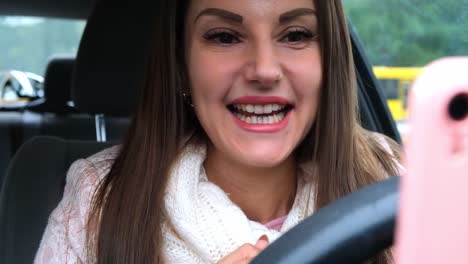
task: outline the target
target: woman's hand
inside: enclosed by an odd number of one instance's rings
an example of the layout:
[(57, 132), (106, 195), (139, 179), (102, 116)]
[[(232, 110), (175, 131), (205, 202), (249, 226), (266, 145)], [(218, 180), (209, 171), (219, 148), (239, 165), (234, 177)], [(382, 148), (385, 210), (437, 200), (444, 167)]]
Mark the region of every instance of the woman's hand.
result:
[(247, 243), (243, 245), (219, 261), (217, 264), (247, 264), (252, 260), (264, 249), (269, 245), (268, 236), (264, 235), (259, 238), (255, 245)]

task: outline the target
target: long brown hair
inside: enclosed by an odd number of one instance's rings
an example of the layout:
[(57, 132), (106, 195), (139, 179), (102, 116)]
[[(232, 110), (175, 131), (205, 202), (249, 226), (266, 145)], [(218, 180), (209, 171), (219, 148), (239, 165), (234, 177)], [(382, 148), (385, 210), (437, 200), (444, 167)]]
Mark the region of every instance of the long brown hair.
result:
[[(184, 24), (189, 0), (160, 0), (160, 7), (156, 10), (154, 39), (146, 70), (146, 77), (139, 104), (120, 152), (108, 174), (100, 184), (95, 193), (88, 226), (89, 254), (100, 263), (162, 263), (161, 247), (162, 241), (161, 226), (166, 216), (163, 200), (170, 170), (184, 146), (187, 138), (200, 139), (204, 133), (182, 95), (189, 87), (184, 57)], [(357, 95), (349, 35), (340, 0), (315, 0), (319, 22), (319, 32), (324, 72), (319, 111), (314, 126), (297, 149), (301, 159), (314, 160), (317, 165), (317, 178), (316, 207), (318, 208), (363, 186), (397, 173), (390, 155), (371, 133), (359, 127), (357, 110)], [(382, 255), (376, 259), (378, 263), (387, 263), (388, 256)], [(397, 156), (396, 145), (389, 141)]]

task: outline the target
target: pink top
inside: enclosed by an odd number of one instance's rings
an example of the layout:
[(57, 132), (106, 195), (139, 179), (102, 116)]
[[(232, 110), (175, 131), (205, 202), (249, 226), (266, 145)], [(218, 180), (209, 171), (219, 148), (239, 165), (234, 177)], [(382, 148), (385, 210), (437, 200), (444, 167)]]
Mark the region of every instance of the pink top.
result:
[(264, 224), (267, 228), (272, 229), (278, 231), (280, 231), (283, 224), (287, 217), (287, 215), (275, 219), (265, 224)]

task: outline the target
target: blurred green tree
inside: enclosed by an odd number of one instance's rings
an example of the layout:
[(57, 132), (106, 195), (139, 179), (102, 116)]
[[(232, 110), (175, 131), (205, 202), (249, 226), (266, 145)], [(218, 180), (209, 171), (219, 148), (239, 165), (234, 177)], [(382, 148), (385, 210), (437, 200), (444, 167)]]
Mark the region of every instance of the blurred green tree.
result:
[(468, 25), (468, 0), (450, 0), (440, 1), (418, 0), (387, 0), (383, 1), (367, 0), (343, 0), (347, 14), (350, 20), (361, 39), (367, 51), (373, 65), (400, 66), (422, 66), (435, 59), (444, 56), (468, 55), (468, 35), (466, 29)]

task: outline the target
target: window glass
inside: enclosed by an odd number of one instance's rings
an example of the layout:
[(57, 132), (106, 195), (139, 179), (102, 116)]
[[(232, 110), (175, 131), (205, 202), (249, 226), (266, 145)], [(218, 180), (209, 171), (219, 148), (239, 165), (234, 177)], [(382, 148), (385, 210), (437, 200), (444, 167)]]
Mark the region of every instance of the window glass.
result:
[(387, 97), (387, 102), (391, 112), (399, 127), (408, 127), (403, 123), (408, 119), (407, 98), (408, 92), (414, 79), (419, 75), (425, 65), (436, 59), (447, 56), (468, 56), (468, 34), (466, 28), (468, 24), (468, 0), (450, 0), (440, 1), (418, 0), (387, 0), (383, 1), (367, 0), (342, 0), (351, 25), (357, 33), (361, 40), (371, 63), (374, 67), (374, 71)]
[(397, 99), (398, 97), (398, 80), (390, 79), (380, 79), (379, 82), (382, 88), (387, 99)]
[(468, 35), (466, 29), (468, 22), (468, 0), (450, 0), (440, 1), (418, 0), (387, 0), (383, 1), (367, 0), (343, 0), (347, 14), (364, 45), (373, 65), (404, 67), (421, 67), (435, 59), (445, 56), (468, 55)]
[(42, 84), (46, 66), (50, 57), (59, 54), (76, 55), (85, 24), (85, 20), (74, 20), (31, 17), (7, 16), (0, 16), (0, 103), (21, 100), (30, 97), (39, 97), (43, 96)]

